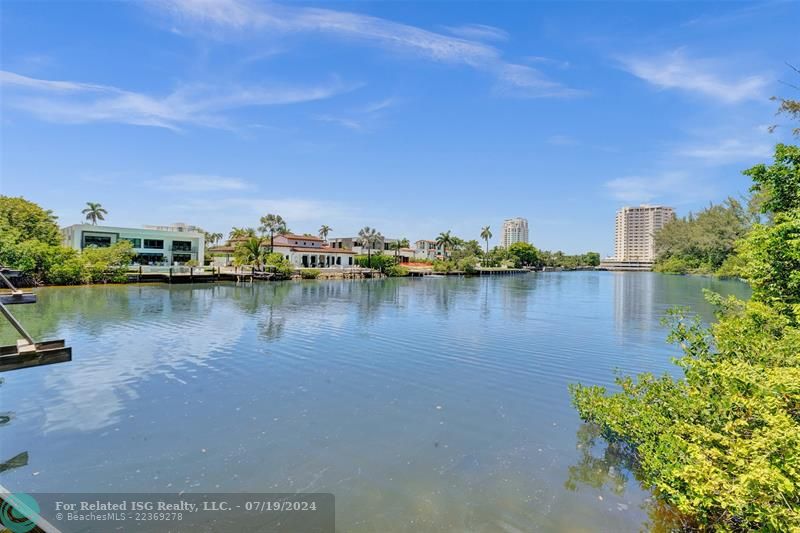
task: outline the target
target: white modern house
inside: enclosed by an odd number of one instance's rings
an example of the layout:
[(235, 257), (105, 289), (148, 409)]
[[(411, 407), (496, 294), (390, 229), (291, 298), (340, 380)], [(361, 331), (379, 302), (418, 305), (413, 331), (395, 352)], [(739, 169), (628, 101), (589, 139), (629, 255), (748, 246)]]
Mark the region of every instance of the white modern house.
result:
[(132, 244), (135, 254), (134, 263), (141, 265), (163, 265), (167, 266), (184, 264), (191, 260), (196, 261), (198, 265), (203, 265), (205, 238), (202, 233), (183, 231), (172, 231), (104, 226), (85, 224), (76, 224), (61, 229), (63, 244), (79, 251), (91, 247), (107, 247), (125, 239)]
[(414, 250), (415, 252), (415, 258), (432, 261), (438, 258), (442, 258), (444, 250), (442, 246), (437, 244), (436, 241), (423, 239), (415, 242)]

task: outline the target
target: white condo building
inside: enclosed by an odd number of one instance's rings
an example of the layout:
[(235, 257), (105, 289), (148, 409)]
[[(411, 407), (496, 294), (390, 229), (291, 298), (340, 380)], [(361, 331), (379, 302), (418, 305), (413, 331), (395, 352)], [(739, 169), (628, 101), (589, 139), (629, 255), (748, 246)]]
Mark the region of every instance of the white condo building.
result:
[(503, 222), (503, 228), (501, 238), (501, 246), (507, 248), (512, 244), (518, 242), (529, 243), (528, 220), (521, 217), (515, 217), (517, 218), (508, 219)]
[(654, 262), (656, 257), (654, 234), (667, 223), (675, 218), (675, 213), (672, 207), (645, 205), (637, 207), (623, 207), (616, 213), (615, 240), (615, 260), (621, 262)]

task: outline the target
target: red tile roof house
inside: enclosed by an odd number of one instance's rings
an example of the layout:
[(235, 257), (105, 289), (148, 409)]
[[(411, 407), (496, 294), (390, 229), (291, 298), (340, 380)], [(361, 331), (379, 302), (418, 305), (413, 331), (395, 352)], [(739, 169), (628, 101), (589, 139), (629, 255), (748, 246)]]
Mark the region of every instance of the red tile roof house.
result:
[(330, 247), (323, 239), (313, 236), (303, 235), (285, 234), (274, 236), (274, 252), (280, 253), (295, 266), (305, 268), (344, 268), (354, 266), (355, 251), (347, 249)]

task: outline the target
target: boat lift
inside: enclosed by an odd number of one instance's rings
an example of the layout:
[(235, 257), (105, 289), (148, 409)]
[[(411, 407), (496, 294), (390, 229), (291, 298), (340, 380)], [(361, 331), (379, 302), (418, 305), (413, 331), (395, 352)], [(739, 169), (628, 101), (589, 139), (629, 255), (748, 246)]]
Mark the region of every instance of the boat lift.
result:
[(10, 280), (19, 277), (21, 272), (0, 267), (0, 289), (6, 288), (9, 292), (0, 292), (0, 313), (16, 330), (23, 337), (17, 341), (16, 345), (0, 346), (0, 372), (70, 361), (72, 360), (71, 348), (65, 346), (65, 340), (59, 340), (36, 342), (5, 306), (20, 304), (32, 304), (37, 302), (36, 294), (23, 292), (15, 287)]

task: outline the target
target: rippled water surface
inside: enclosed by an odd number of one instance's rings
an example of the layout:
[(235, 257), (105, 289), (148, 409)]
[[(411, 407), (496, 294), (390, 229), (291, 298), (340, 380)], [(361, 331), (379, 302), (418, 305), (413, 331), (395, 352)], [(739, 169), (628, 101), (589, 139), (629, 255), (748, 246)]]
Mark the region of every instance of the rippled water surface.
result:
[[(710, 320), (712, 310), (702, 301), (702, 287), (746, 297), (748, 289), (738, 282), (642, 273), (573, 272), (500, 277), (235, 284), (98, 286), (40, 289), (38, 305), (13, 307), (14, 312), (38, 338), (65, 338), (73, 348), (73, 362), (6, 373), (0, 389), (0, 411), (11, 419), (0, 427), (0, 461), (19, 458), (0, 467), (0, 485), (25, 492), (178, 491), (334, 492), (338, 531), (638, 531), (648, 519), (646, 496), (623, 468), (609, 460), (570, 406), (567, 384), (574, 382), (611, 384), (614, 372), (674, 371), (669, 359), (678, 352), (663, 341), (667, 331), (658, 324), (667, 308), (689, 304)], [(3, 322), (0, 337), (5, 345), (17, 337)]]

